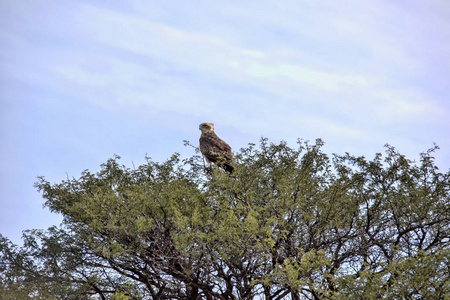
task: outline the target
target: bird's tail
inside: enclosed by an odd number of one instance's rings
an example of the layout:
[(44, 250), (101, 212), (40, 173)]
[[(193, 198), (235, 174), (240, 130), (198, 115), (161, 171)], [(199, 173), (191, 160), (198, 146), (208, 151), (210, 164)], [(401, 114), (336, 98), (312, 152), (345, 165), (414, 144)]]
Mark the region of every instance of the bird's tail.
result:
[(229, 172), (231, 175), (232, 171), (233, 173), (234, 167), (229, 164), (224, 164), (225, 171)]

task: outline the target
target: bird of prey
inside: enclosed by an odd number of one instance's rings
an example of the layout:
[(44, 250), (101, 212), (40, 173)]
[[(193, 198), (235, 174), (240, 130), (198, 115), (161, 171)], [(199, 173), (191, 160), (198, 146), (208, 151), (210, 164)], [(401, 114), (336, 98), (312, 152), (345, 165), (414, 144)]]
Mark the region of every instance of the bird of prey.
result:
[(203, 123), (198, 126), (202, 133), (199, 140), (200, 144), (200, 149), (202, 153), (206, 159), (208, 163), (214, 162), (224, 168), (227, 172), (232, 173), (234, 168), (231, 164), (232, 160), (232, 156), (231, 147), (224, 141), (218, 137), (214, 131), (214, 123)]

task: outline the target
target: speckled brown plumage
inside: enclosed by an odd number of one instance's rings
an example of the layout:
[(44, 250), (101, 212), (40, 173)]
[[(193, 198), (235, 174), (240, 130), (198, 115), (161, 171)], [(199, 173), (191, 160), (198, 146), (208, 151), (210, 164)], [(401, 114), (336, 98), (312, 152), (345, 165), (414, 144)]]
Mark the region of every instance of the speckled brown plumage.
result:
[(206, 159), (209, 163), (213, 162), (218, 164), (231, 174), (233, 170), (233, 166), (231, 165), (233, 157), (232, 156), (231, 147), (224, 141), (218, 137), (214, 131), (214, 124), (210, 123), (201, 123), (199, 128), (202, 132), (199, 142), (200, 142), (200, 149), (202, 153)]

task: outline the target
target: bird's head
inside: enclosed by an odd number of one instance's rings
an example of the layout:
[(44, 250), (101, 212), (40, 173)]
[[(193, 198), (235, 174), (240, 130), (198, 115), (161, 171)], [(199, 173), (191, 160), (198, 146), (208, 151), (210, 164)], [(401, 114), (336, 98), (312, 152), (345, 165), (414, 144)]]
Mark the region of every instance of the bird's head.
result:
[(214, 131), (214, 124), (212, 123), (208, 123), (204, 122), (206, 123), (201, 123), (199, 126), (199, 130), (203, 131), (201, 132)]

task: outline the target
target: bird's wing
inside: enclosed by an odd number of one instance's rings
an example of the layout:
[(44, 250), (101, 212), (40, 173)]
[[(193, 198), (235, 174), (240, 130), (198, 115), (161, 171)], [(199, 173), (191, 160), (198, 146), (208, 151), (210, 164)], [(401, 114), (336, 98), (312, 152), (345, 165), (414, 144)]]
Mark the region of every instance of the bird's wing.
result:
[(214, 162), (221, 158), (227, 160), (227, 161), (232, 159), (231, 147), (227, 143), (222, 140), (215, 134), (207, 133), (203, 133), (200, 138), (200, 149), (207, 159)]

